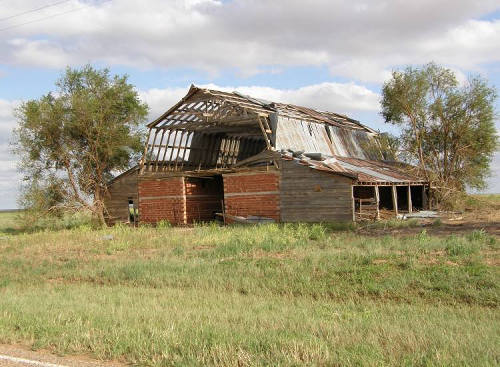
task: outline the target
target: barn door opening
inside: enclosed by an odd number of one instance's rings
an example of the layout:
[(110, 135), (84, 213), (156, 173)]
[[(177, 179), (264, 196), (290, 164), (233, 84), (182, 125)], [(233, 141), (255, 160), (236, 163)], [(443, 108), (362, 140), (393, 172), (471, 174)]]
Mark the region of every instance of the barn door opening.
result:
[(133, 224), (135, 226), (138, 222), (138, 209), (136, 204), (133, 199), (134, 198), (128, 198), (128, 207), (129, 223)]
[(222, 175), (213, 175), (215, 176), (203, 177), (185, 177), (186, 209), (186, 221), (190, 224), (198, 222), (208, 222), (216, 219), (216, 213), (222, 212), (222, 203), (224, 196)]

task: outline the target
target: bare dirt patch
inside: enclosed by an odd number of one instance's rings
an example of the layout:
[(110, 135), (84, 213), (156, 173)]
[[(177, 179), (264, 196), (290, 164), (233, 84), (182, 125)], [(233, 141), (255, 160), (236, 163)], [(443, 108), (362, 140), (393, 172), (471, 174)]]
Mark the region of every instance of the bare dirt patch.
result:
[(388, 235), (397, 236), (401, 236), (414, 235), (420, 233), (424, 230), (430, 235), (442, 236), (459, 235), (469, 233), (475, 230), (483, 230), (488, 233), (497, 237), (500, 238), (500, 222), (461, 221), (459, 222), (450, 221), (445, 218), (441, 219), (441, 224), (435, 225), (430, 220), (422, 220), (415, 226), (411, 226), (403, 228), (375, 227), (365, 226), (357, 231), (358, 234), (369, 236), (384, 236)]
[[(0, 366), (14, 366), (18, 367), (25, 366), (31, 366), (36, 365), (36, 362), (49, 364), (53, 364), (68, 367), (95, 367), (99, 366), (106, 367), (123, 367), (128, 365), (118, 361), (106, 361), (96, 360), (83, 355), (73, 356), (58, 356), (46, 350), (40, 350), (34, 351), (25, 346), (19, 345), (10, 345), (0, 344), (0, 355), (4, 356), (13, 357), (14, 360), (4, 359), (0, 359)], [(26, 362), (18, 361), (23, 360), (34, 361), (31, 364)]]

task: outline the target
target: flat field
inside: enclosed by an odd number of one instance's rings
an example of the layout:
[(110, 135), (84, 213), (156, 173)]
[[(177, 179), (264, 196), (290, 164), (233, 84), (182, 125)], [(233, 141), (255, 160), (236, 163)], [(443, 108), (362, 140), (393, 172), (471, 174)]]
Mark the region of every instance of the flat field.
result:
[(18, 230), (10, 217), (7, 231), (0, 223), (0, 344), (20, 345), (66, 355), (85, 355), (102, 360), (114, 360), (141, 366), (177, 366), (210, 365), (226, 366), (291, 365), (435, 366), (456, 365), (492, 366), (500, 364), (500, 248), (497, 236), (481, 230), (433, 236), (432, 227), (415, 229), (406, 236), (400, 227), (398, 235), (369, 234), (325, 225), (271, 225), (251, 227), (220, 227), (210, 225), (181, 228), (117, 227), (99, 230), (84, 226), (73, 229), (27, 233)]

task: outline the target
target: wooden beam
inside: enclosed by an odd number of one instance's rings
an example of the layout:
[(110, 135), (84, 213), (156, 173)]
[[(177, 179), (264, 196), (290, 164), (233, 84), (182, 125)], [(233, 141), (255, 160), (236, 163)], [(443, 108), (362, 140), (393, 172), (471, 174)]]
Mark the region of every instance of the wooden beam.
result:
[(186, 131), (182, 131), (179, 144), (179, 149), (178, 147), (177, 153), (175, 158), (175, 162), (174, 171), (176, 171), (178, 166), (179, 156), (180, 158), (180, 151), (183, 146), (183, 143), (182, 143), (184, 135), (185, 135)]
[(171, 136), (172, 130), (169, 130), (167, 137), (166, 144), (164, 152), (162, 159), (163, 165), (165, 162), (165, 160), (168, 149), (169, 141)]
[[(172, 162), (173, 150), (175, 149), (171, 148), (170, 154), (168, 162), (168, 165), (165, 165), (164, 170), (168, 171), (170, 170), (171, 160)], [(176, 139), (178, 134), (178, 130), (175, 130), (174, 137), (174, 139), (172, 145), (175, 145)]]
[(411, 187), (409, 184), (407, 187), (408, 206), (408, 213), (412, 213), (412, 204), (411, 191)]
[(427, 195), (426, 186), (424, 185), (422, 185), (422, 209), (426, 210), (430, 209), (428, 205), (428, 199)]
[(392, 197), (393, 207), (395, 214), (396, 218), (398, 214), (398, 210), (397, 193), (397, 187), (394, 185), (391, 186), (392, 190)]
[(380, 218), (380, 212), (379, 205), (380, 201), (379, 192), (379, 188), (378, 186), (374, 186), (375, 193), (376, 209), (376, 220), (379, 220)]
[(258, 116), (258, 120), (260, 128), (261, 128), (262, 134), (264, 138), (266, 143), (267, 149), (271, 150), (272, 148), (267, 133), (260, 116)]
[(151, 149), (151, 159), (149, 162), (149, 169), (153, 170), (154, 162), (153, 158), (154, 160), (153, 154), (154, 156), (154, 150), (156, 142), (156, 139), (159, 133), (159, 130), (156, 130), (154, 136), (152, 144), (150, 145)]
[[(158, 150), (155, 161), (155, 171), (159, 170), (158, 169), (159, 159), (162, 148), (163, 141), (166, 130), (163, 130), (161, 136), (159, 145)], [(166, 151), (166, 148), (165, 149)]]
[(352, 210), (352, 219), (354, 223), (356, 221), (355, 208), (355, 202), (354, 195), (353, 191), (354, 187), (355, 186), (351, 185), (351, 194)]
[(144, 170), (147, 153), (149, 141), (151, 134), (151, 129), (150, 127), (146, 141), (144, 152), (140, 162), (140, 173), (143, 173)]
[[(182, 160), (180, 168), (182, 171), (182, 169), (184, 166), (185, 158), (187, 150), (191, 148), (189, 147), (188, 149), (188, 144), (190, 136), (191, 135), (195, 133), (191, 133), (189, 131), (186, 137), (185, 147), (182, 156)], [(191, 152), (190, 153), (191, 155)]]

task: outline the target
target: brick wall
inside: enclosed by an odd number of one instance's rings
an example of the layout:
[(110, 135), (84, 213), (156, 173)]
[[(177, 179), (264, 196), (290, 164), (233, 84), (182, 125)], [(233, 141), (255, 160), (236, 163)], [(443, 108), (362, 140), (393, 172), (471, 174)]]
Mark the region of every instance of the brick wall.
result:
[(139, 214), (141, 223), (155, 223), (161, 220), (167, 220), (171, 223), (177, 225), (186, 223), (186, 204), (184, 182), (184, 177), (175, 177), (171, 178), (158, 180), (139, 180), (138, 188), (139, 200)]
[(253, 215), (272, 218), (279, 222), (280, 218), (280, 209), (279, 205), (280, 201), (279, 188), (279, 173), (275, 172), (260, 172), (256, 173), (251, 173), (229, 174), (223, 176), (225, 212), (228, 214), (247, 217), (245, 216)]
[(185, 180), (186, 206), (186, 217), (187, 223), (206, 221), (210, 221), (214, 219), (214, 212), (222, 212), (222, 202), (223, 196), (222, 177), (218, 176), (211, 178), (194, 178), (186, 177)]

